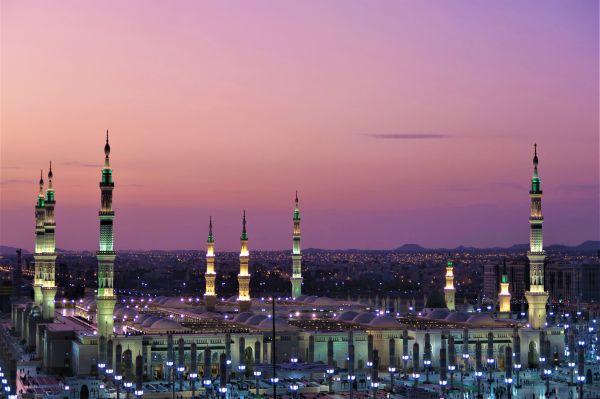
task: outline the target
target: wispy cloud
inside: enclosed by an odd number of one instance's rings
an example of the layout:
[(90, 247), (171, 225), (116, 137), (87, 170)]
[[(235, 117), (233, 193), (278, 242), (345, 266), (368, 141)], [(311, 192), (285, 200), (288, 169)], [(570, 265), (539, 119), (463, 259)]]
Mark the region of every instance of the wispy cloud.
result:
[(61, 165), (66, 166), (84, 167), (89, 168), (99, 168), (103, 166), (101, 164), (93, 163), (87, 163), (79, 161), (68, 161), (66, 162), (62, 162)]
[(518, 183), (510, 182), (495, 182), (494, 185), (505, 188), (509, 188), (511, 189), (518, 190), (523, 191), (521, 190), (526, 190), (526, 187), (523, 185)]
[(9, 185), (28, 184), (35, 184), (36, 181), (32, 179), (6, 179), (8, 180), (4, 180), (0, 181), (0, 185), (6, 186)]
[(399, 133), (395, 134), (366, 134), (366, 136), (377, 139), (392, 140), (413, 140), (436, 139), (442, 139), (451, 138), (452, 136), (446, 134), (432, 133)]
[(559, 190), (570, 191), (591, 191), (596, 192), (600, 191), (600, 186), (598, 183), (594, 183), (588, 184), (583, 183), (581, 184), (562, 184), (559, 186)]

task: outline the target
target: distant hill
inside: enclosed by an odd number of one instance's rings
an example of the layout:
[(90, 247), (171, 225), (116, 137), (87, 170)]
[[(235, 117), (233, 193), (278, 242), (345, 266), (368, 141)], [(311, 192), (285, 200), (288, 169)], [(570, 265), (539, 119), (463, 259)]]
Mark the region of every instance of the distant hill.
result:
[[(16, 255), (16, 250), (19, 248), (13, 247), (0, 245), (0, 255), (4, 256), (11, 255)], [(28, 254), (29, 252), (27, 250), (23, 249), (22, 250), (22, 254)]]
[[(529, 244), (516, 244), (506, 248), (500, 247), (481, 248), (473, 247), (459, 246), (455, 248), (429, 248), (423, 247), (417, 244), (405, 244), (395, 249), (395, 251), (408, 253), (425, 252), (474, 252), (483, 251), (487, 252), (491, 251), (506, 252), (526, 252), (529, 248)], [(545, 251), (552, 252), (575, 253), (586, 253), (590, 254), (600, 252), (600, 241), (589, 240), (575, 246), (570, 246), (558, 244), (550, 245), (545, 247)]]

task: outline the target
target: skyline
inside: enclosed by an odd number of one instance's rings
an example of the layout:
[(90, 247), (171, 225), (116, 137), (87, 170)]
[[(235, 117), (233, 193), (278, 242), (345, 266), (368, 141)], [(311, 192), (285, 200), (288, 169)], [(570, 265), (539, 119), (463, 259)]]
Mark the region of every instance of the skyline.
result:
[[(209, 216), (213, 216), (216, 252), (238, 250), (242, 210), (246, 208), (250, 251), (291, 248), (294, 190), (299, 191), (304, 247), (386, 249), (414, 242), (428, 247), (505, 246), (528, 241), (528, 192), (534, 141), (539, 144), (540, 174), (543, 183), (546, 245), (598, 239), (598, 3), (527, 2), (520, 8), (513, 1), (488, 7), (463, 1), (448, 5), (382, 3), (376, 9), (350, 2), (342, 19), (332, 4), (276, 4), (256, 10), (241, 3), (178, 3), (179, 7), (110, 2), (100, 7), (64, 2), (51, 6), (7, 1), (2, 4), (2, 81), (1, 244), (33, 249), (33, 213), (39, 169), (52, 160), (56, 194), (57, 248), (95, 250), (98, 242), (97, 209), (104, 129), (110, 129), (115, 185), (115, 249), (204, 249)], [(427, 27), (412, 23), (410, 19), (431, 21)]]

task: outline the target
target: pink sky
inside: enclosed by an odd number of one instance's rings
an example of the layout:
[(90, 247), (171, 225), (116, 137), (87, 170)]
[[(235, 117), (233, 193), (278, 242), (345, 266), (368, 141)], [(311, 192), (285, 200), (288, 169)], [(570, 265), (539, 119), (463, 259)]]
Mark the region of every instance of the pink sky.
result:
[(546, 243), (577, 244), (586, 239), (599, 239), (598, 1), (504, 1), (500, 2), (366, 1), (173, 1), (42, 2), (7, 0), (1, 2), (1, 244), (33, 248), (34, 208), (39, 170), (54, 162), (58, 248), (89, 249), (97, 248), (100, 165), (103, 160), (104, 130), (110, 129), (114, 172), (115, 244), (117, 249), (204, 248), (209, 214), (214, 216), (217, 250), (238, 250), (242, 208), (247, 210), (251, 250), (290, 248), (294, 189), (301, 192), (303, 247), (340, 248), (388, 248), (411, 242), (428, 246), (509, 245), (528, 241), (528, 194), (533, 142), (539, 143), (544, 202)]

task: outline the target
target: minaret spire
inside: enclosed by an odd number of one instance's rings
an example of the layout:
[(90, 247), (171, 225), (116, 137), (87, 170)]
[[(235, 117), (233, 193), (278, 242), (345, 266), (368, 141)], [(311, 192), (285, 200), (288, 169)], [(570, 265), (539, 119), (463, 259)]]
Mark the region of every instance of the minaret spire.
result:
[(503, 268), (501, 278), (500, 287), (500, 291), (498, 295), (499, 299), (499, 311), (501, 315), (506, 316), (510, 316), (510, 307), (511, 295), (509, 290), (509, 286), (507, 270), (506, 265), (506, 256), (503, 261)]
[(529, 307), (528, 317), (530, 326), (535, 329), (544, 328), (546, 320), (546, 305), (548, 298), (548, 292), (544, 290), (544, 272), (545, 252), (543, 248), (543, 232), (542, 227), (543, 223), (542, 204), (541, 205), (543, 191), (541, 189), (541, 182), (538, 173), (538, 164), (537, 143), (534, 146), (534, 156), (533, 160), (534, 172), (531, 182), (531, 189), (529, 193), (531, 204), (529, 221), (530, 225), (530, 248), (527, 254), (529, 260), (530, 280), (530, 289), (525, 294)]
[(98, 262), (98, 288), (96, 300), (97, 308), (97, 316), (98, 336), (103, 336), (108, 338), (113, 332), (113, 313), (116, 302), (116, 297), (113, 289), (114, 273), (114, 263), (116, 256), (113, 245), (113, 228), (114, 212), (112, 208), (112, 194), (114, 187), (112, 172), (109, 162), (110, 148), (107, 129), (106, 138), (106, 143), (104, 147), (105, 159), (105, 164), (102, 170), (102, 178), (100, 183), (101, 197), (101, 207), (99, 212), (100, 226), (100, 230), (99, 249), (96, 254)]
[(204, 297), (207, 310), (214, 311), (216, 302), (215, 281), (216, 277), (214, 266), (215, 261), (214, 246), (214, 238), (212, 230), (212, 217), (209, 217), (209, 231), (207, 241), (206, 263), (205, 284), (205, 293)]
[(42, 307), (43, 302), (42, 289), (44, 279), (45, 261), (43, 254), (45, 251), (45, 230), (44, 225), (46, 217), (43, 174), (43, 170), (40, 170), (39, 191), (36, 201), (35, 212), (36, 221), (35, 230), (35, 242), (34, 259), (35, 265), (33, 289), (34, 287), (34, 303), (39, 306)]
[(445, 273), (446, 284), (444, 288), (444, 292), (446, 304), (447, 308), (452, 311), (455, 310), (455, 289), (454, 284), (453, 265), (453, 261), (450, 259), (448, 259), (446, 267), (446, 275)]
[(243, 211), (242, 232), (240, 239), (241, 243), (240, 258), (240, 271), (238, 276), (239, 292), (238, 300), (240, 305), (240, 311), (247, 311), (250, 307), (250, 293), (249, 288), (250, 278), (248, 262), (249, 263), (248, 239), (246, 227), (246, 219), (245, 210)]
[(42, 289), (43, 304), (42, 309), (42, 315), (44, 320), (51, 321), (54, 317), (54, 301), (57, 290), (55, 278), (56, 253), (55, 236), (56, 225), (54, 216), (55, 200), (53, 185), (53, 176), (51, 160), (47, 177), (48, 175), (48, 185), (46, 193), (45, 204), (44, 233), (44, 252), (43, 257), (44, 267), (42, 272), (43, 276)]
[(297, 298), (301, 296), (302, 281), (301, 266), (301, 244), (300, 215), (298, 195), (298, 191), (296, 191), (295, 202), (295, 207), (293, 215), (293, 237), (292, 260), (292, 275), (291, 279), (292, 287), (292, 297)]

